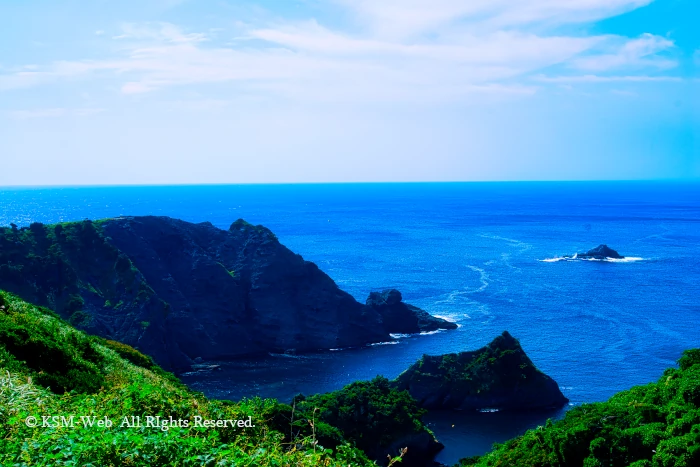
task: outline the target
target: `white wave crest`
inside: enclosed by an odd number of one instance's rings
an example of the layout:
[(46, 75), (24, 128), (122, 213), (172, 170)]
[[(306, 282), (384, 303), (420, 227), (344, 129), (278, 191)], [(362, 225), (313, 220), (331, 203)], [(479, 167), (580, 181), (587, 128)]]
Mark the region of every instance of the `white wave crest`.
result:
[(399, 343), (398, 341), (386, 341), (388, 342), (384, 342), (370, 343), (369, 346), (373, 346), (390, 345), (395, 345)]
[(453, 317), (445, 315), (433, 315), (434, 317), (442, 319), (449, 322), (455, 323), (456, 321), (457, 320)]
[(628, 263), (633, 262), (644, 261), (646, 258), (638, 257), (610, 258), (599, 259), (597, 258), (579, 258), (575, 255), (571, 257), (558, 257), (542, 259), (537, 261), (550, 263), (562, 261), (584, 261), (599, 262), (622, 263)]
[(645, 259), (641, 257), (625, 257), (623, 258), (607, 258), (603, 261), (612, 262), (626, 263), (629, 262), (643, 261)]
[(436, 329), (438, 330), (430, 331), (420, 332), (420, 335), (431, 335), (436, 334), (440, 332), (444, 331), (444, 329)]

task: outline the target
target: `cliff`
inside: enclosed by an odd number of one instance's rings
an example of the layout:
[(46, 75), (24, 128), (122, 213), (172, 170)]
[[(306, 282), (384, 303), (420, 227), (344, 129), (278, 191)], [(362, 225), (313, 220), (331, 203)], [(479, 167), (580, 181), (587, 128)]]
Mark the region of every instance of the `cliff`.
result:
[(264, 352), (304, 351), (357, 346), (391, 339), (388, 333), (403, 332), (385, 321), (376, 309), (360, 304), (315, 265), (284, 247), (269, 229), (238, 220), (225, 231), (208, 223), (194, 224), (171, 218), (146, 216), (66, 223), (48, 226), (36, 223), (27, 228), (0, 228), (0, 287), (32, 302), (52, 309), (80, 329), (128, 344), (151, 356), (164, 368), (174, 370), (188, 368), (196, 358), (208, 359), (227, 358)]
[(446, 409), (469, 410), (490, 409), (511, 410), (539, 409), (560, 407), (567, 403), (568, 399), (564, 397), (555, 381), (537, 369), (525, 353), (517, 340), (505, 332), (485, 347), (475, 351), (437, 356), (424, 356), (400, 375), (393, 383), (397, 389), (406, 390), (416, 399), (421, 407), (428, 409)]

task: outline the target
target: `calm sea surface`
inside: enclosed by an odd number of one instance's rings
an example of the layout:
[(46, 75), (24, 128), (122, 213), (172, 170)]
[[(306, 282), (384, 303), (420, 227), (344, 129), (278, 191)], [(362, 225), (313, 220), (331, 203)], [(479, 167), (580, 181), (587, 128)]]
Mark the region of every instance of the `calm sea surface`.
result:
[[(382, 374), (392, 379), (422, 355), (477, 349), (506, 329), (515, 336), (538, 367), (553, 377), (573, 404), (605, 400), (615, 392), (658, 379), (665, 368), (672, 366), (684, 349), (700, 346), (700, 184), (660, 182), (572, 182), (568, 183), (476, 183), (204, 186), (0, 189), (0, 225), (92, 219), (122, 215), (166, 215), (194, 222), (209, 221), (223, 229), (239, 218), (271, 228), (286, 246), (317, 264), (343, 288), (363, 303), (370, 291), (391, 287), (400, 289), (406, 301), (461, 324), (459, 330), (401, 339), (398, 343), (294, 357), (279, 356), (225, 363), (223, 372), (185, 375), (184, 382), (212, 397), (233, 399), (258, 395), (288, 400), (295, 394), (335, 390), (352, 381)], [(504, 440), (561, 413), (516, 415), (487, 413), (475, 415), (431, 414), (427, 419), (447, 447), (438, 459), (449, 464), (464, 456), (484, 453), (493, 442)], [(590, 249), (604, 242), (632, 260), (624, 262), (556, 261), (560, 256)]]

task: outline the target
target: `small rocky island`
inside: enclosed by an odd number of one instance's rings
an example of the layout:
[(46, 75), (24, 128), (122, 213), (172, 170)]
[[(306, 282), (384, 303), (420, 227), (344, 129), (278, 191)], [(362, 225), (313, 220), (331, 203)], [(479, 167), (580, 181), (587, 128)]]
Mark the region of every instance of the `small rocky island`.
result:
[(602, 260), (610, 258), (613, 259), (622, 259), (625, 257), (618, 253), (618, 252), (604, 244), (602, 244), (594, 248), (583, 253), (578, 253), (572, 256), (565, 256), (566, 258), (587, 259), (591, 259)]
[(568, 399), (562, 394), (557, 383), (551, 378), (538, 370), (521, 347), (519, 342), (506, 331), (486, 346), (478, 350), (438, 356), (424, 356), (400, 375), (392, 383), (398, 390), (407, 390), (418, 402), (419, 406), (428, 410), (441, 409), (468, 410), (496, 409), (501, 410), (525, 410), (558, 408), (568, 403)]

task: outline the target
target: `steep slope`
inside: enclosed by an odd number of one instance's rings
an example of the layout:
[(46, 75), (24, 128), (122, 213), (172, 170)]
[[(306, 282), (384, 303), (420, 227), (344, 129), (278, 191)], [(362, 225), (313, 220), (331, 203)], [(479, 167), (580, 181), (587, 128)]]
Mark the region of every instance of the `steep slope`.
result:
[[(48, 226), (36, 223), (27, 228), (0, 228), (0, 287), (34, 303), (53, 309), (74, 325), (92, 333), (129, 344), (154, 357), (166, 369), (185, 369), (198, 357), (205, 359), (226, 358), (262, 352), (304, 351), (357, 346), (390, 339), (389, 332), (402, 332), (383, 322), (382, 314), (372, 307), (360, 304), (315, 265), (284, 247), (268, 229), (238, 220), (227, 230), (221, 230), (208, 223), (194, 224), (171, 218), (147, 216), (67, 223)], [(433, 318), (432, 325), (443, 320)]]
[(399, 389), (406, 390), (418, 401), (420, 406), (427, 409), (443, 409), (476, 410), (488, 408), (510, 410), (538, 409), (560, 407), (568, 402), (561, 392), (556, 382), (537, 369), (521, 347), (519, 342), (506, 331), (486, 346), (475, 351), (437, 356), (424, 355), (421, 359), (397, 377), (393, 384)]
[[(371, 453), (396, 445), (405, 447), (420, 438), (438, 445), (420, 420), (421, 413), (409, 395), (390, 388), (386, 380), (351, 385), (337, 392), (298, 401), (296, 409), (271, 399), (252, 399), (239, 402), (211, 401), (185, 387), (171, 374), (164, 372), (147, 356), (126, 345), (87, 334), (74, 328), (47, 309), (31, 305), (0, 290), (0, 455), (0, 465), (73, 466), (118, 466), (193, 466), (366, 467), (374, 465), (359, 446)], [(364, 428), (368, 433), (381, 432), (381, 437), (365, 437)]]

